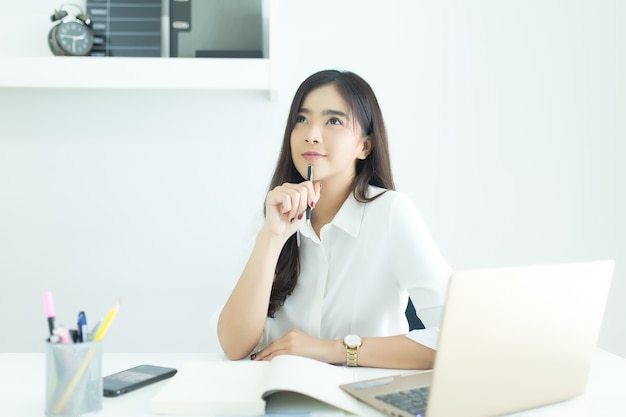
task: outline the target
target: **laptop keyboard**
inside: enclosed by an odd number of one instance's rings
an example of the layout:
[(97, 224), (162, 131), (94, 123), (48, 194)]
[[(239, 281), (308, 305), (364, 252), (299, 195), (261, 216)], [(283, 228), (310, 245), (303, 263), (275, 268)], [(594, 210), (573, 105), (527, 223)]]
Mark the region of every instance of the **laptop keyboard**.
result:
[(376, 396), (375, 398), (409, 413), (417, 417), (422, 417), (425, 413), (429, 390), (429, 387), (423, 387)]

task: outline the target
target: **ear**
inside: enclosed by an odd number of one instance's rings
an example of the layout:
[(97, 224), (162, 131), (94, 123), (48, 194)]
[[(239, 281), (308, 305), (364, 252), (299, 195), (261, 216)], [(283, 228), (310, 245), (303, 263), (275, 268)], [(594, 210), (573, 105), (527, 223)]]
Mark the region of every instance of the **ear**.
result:
[(361, 144), (362, 148), (360, 152), (357, 157), (357, 158), (361, 160), (365, 160), (371, 151), (372, 149), (372, 142), (370, 138), (370, 136), (365, 136), (362, 140)]

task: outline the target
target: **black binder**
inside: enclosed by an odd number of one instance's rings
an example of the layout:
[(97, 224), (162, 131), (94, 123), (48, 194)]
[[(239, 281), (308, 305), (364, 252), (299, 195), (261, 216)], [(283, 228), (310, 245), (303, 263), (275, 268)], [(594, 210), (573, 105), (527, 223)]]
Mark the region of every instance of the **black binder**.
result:
[(93, 22), (94, 44), (90, 55), (94, 56), (161, 57), (161, 27), (162, 21), (161, 0), (87, 0), (87, 11)]
[(244, 58), (263, 58), (263, 25), (262, 0), (169, 0), (169, 10), (170, 20), (169, 31), (170, 41), (169, 45), (171, 57)]

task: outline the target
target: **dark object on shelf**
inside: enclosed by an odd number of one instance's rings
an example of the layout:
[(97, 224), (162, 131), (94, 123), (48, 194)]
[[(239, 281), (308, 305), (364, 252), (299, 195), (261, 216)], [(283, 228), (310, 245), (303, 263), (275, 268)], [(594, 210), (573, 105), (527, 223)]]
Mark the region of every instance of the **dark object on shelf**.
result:
[(169, 7), (170, 22), (169, 27), (170, 57), (239, 58), (263, 58), (263, 19), (262, 0), (195, 0), (192, 5), (192, 0), (169, 0)]
[(92, 56), (156, 57), (161, 57), (161, 0), (87, 0), (87, 11), (91, 16), (93, 23), (94, 42), (91, 53)]
[(262, 50), (197, 50), (195, 56), (198, 58), (263, 58), (263, 54)]

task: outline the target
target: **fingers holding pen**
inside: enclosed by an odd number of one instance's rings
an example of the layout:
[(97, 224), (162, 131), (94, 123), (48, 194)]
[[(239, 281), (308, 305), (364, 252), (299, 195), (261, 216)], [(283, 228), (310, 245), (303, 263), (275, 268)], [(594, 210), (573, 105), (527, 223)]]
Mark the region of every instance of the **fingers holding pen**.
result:
[(310, 220), (312, 211), (315, 207), (320, 197), (321, 193), (321, 189), (322, 185), (321, 182), (314, 183), (311, 181), (307, 181), (302, 183), (307, 189), (307, 196), (305, 213), (306, 213), (307, 220)]
[(268, 196), (268, 202), (274, 201), (273, 205), (279, 206), (281, 215), (285, 215), (288, 220), (293, 223), (297, 220), (302, 220), (308, 208), (313, 209), (320, 197), (322, 185), (318, 182), (314, 184), (310, 181), (305, 181), (299, 184), (286, 183), (273, 189)]
[(291, 189), (292, 203), (292, 208), (289, 212), (289, 221), (292, 223), (297, 220), (301, 220), (307, 207), (308, 195), (308, 191), (303, 184), (285, 184), (291, 186), (295, 186)]
[(308, 205), (310, 187), (305, 183), (298, 184), (286, 183), (280, 186), (276, 187), (268, 193), (266, 205), (275, 207), (283, 218), (292, 223), (298, 220), (302, 219)]
[(314, 208), (321, 195), (322, 184), (321, 182), (317, 182), (317, 183), (312, 184), (313, 188), (313, 194), (308, 203), (309, 207)]

